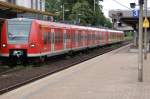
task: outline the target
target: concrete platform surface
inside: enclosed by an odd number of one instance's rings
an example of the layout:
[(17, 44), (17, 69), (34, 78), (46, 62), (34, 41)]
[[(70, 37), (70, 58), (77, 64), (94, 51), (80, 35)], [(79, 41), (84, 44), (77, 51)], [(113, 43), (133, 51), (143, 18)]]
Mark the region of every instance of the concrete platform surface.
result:
[(130, 46), (126, 46), (121, 48), (103, 55), (82, 63), (70, 68), (63, 71), (59, 72), (32, 83), (24, 86), (0, 96), (0, 99), (150, 99), (150, 65), (149, 67), (150, 61), (150, 55), (148, 56), (148, 60), (144, 62), (144, 82), (142, 83), (138, 82), (137, 77), (138, 72), (137, 71), (137, 53), (132, 53), (128, 51)]

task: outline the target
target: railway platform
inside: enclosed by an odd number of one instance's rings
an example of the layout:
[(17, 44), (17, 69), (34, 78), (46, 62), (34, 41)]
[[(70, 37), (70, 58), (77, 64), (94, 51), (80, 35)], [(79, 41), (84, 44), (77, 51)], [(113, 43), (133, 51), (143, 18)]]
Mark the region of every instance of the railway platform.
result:
[(150, 54), (148, 54), (148, 58), (144, 63), (144, 82), (138, 82), (138, 64), (137, 53), (135, 52), (131, 52), (129, 51), (130, 45), (128, 45), (100, 56), (72, 67), (39, 80), (19, 88), (4, 94), (0, 96), (0, 99), (149, 99), (150, 97), (150, 65), (149, 67), (150, 61)]

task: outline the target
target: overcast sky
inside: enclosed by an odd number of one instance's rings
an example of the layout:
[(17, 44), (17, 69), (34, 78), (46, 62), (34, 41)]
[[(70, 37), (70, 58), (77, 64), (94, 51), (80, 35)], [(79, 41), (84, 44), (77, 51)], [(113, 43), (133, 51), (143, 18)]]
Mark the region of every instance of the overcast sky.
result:
[[(130, 10), (127, 8), (130, 8), (130, 3), (132, 2), (136, 2), (134, 3), (138, 4), (138, 0), (103, 0), (103, 2), (101, 3), (103, 6), (103, 11), (106, 17), (108, 17), (108, 11), (110, 10), (117, 9), (121, 9)], [(148, 5), (150, 8), (150, 0), (148, 0)], [(116, 2), (115, 3), (115, 1), (116, 1)], [(118, 2), (118, 3), (117, 4), (117, 2)], [(119, 3), (120, 3), (120, 4), (119, 5)]]

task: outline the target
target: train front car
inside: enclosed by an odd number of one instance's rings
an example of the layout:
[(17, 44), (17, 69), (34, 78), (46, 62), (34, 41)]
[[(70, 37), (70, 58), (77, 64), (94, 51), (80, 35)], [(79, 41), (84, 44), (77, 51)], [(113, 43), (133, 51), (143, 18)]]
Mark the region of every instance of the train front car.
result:
[[(5, 21), (2, 28), (1, 39), (1, 49), (0, 54), (3, 61), (5, 62), (9, 61), (9, 63), (15, 65), (13, 64), (22, 63), (26, 63), (27, 61), (27, 53), (30, 46), (29, 45), (29, 39), (31, 31), (32, 22), (33, 20), (31, 19), (18, 18), (14, 19), (9, 19)], [(36, 45), (31, 45), (31, 47), (33, 47)]]

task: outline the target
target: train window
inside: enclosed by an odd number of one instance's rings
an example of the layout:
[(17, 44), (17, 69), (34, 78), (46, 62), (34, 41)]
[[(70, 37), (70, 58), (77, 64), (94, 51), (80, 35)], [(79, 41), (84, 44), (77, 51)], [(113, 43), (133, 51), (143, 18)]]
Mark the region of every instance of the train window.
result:
[(115, 33), (113, 33), (113, 39), (115, 39)]
[(113, 31), (113, 41), (115, 37), (115, 33)]
[(84, 36), (82, 31), (81, 34), (81, 40), (84, 40)]
[(52, 33), (51, 37), (52, 35), (51, 39), (53, 39), (51, 41), (53, 45), (55, 42), (55, 35), (54, 37), (55, 33), (54, 32), (50, 32)]
[(59, 39), (59, 33), (55, 33), (55, 43), (58, 43)]
[(29, 34), (31, 26), (31, 22), (33, 21), (23, 21), (19, 22), (21, 21), (8, 20), (8, 24), (7, 22), (8, 26), (8, 31), (7, 29), (8, 35), (8, 37), (7, 35), (8, 39), (8, 43), (27, 43), (28, 41)]
[(96, 35), (96, 40), (99, 40), (99, 36), (98, 31)]
[(103, 36), (101, 31), (100, 33), (100, 38), (101, 42), (103, 40)]
[(81, 32), (79, 32), (78, 37), (78, 41), (81, 42)]
[(84, 36), (84, 37), (87, 42), (88, 37), (87, 32)]
[(61, 32), (60, 33), (59, 38), (59, 42), (62, 43), (63, 41), (63, 36)]
[(56, 34), (55, 32), (55, 42), (57, 43), (61, 43), (63, 40), (61, 32), (57, 32)]
[(112, 40), (112, 32), (110, 32), (110, 40)]
[(90, 31), (90, 38), (89, 38), (91, 42), (92, 38), (92, 33)]
[(55, 33), (55, 43), (57, 43), (57, 33)]
[(59, 41), (59, 32), (55, 33), (55, 43), (58, 43)]
[(48, 36), (48, 42), (50, 45), (51, 41), (51, 33), (49, 31)]
[(72, 42), (75, 42), (75, 33), (72, 33)]
[(44, 44), (47, 44), (47, 34), (49, 33), (45, 32), (44, 35)]
[(88, 36), (88, 40), (91, 41), (91, 33), (89, 32)]
[(71, 39), (70, 33), (66, 33), (66, 37), (67, 41)]
[(58, 32), (58, 43), (62, 42), (61, 41), (61, 34), (62, 33)]
[(108, 32), (108, 39), (110, 42), (110, 32)]
[(92, 36), (92, 40), (96, 39), (95, 38), (95, 34), (93, 32)]
[(90, 34), (88, 34), (88, 38), (87, 38), (89, 42), (90, 38)]

